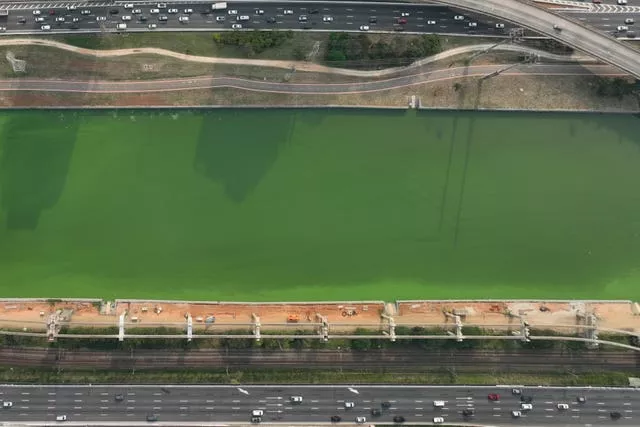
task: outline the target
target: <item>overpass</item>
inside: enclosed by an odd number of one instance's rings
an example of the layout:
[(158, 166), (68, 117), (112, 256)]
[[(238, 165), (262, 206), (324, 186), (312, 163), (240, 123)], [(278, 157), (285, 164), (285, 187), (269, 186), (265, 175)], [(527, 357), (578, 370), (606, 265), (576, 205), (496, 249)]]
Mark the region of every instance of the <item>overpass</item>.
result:
[[(635, 77), (640, 79), (640, 51), (633, 48), (614, 38), (595, 29), (581, 25), (567, 18), (532, 5), (525, 1), (509, 0), (437, 0), (437, 2), (455, 8), (463, 9), (486, 15), (492, 16), (516, 23), (544, 35), (562, 42), (571, 47), (589, 54), (602, 61), (615, 66), (627, 72)], [(554, 25), (560, 27), (560, 31), (554, 30)]]

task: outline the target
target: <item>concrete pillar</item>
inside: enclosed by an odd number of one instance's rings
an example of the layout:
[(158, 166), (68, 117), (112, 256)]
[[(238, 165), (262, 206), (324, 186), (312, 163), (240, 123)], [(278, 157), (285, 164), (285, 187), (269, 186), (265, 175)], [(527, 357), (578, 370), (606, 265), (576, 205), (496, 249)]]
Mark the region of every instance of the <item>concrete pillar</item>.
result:
[(253, 329), (253, 333), (257, 342), (260, 342), (261, 338), (261, 324), (259, 316), (254, 313), (252, 313)]
[(191, 342), (193, 337), (193, 322), (192, 317), (189, 312), (187, 315), (187, 338), (188, 342)]
[(120, 315), (119, 322), (119, 341), (124, 341), (125, 331), (125, 322), (126, 312)]

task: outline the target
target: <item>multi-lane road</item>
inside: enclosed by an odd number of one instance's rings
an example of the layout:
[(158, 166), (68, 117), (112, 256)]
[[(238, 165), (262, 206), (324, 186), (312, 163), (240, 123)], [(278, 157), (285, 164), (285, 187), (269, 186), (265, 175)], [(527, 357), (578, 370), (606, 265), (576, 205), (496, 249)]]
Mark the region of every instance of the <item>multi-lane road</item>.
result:
[[(531, 411), (524, 411), (519, 419), (513, 418), (512, 411), (521, 409), (520, 396), (512, 394), (512, 386), (487, 387), (421, 386), (161, 386), (22, 386), (0, 385), (0, 398), (13, 404), (11, 408), (0, 409), (0, 423), (54, 422), (57, 416), (66, 415), (69, 422), (145, 422), (148, 415), (156, 415), (159, 422), (249, 422), (253, 410), (264, 410), (264, 422), (291, 422), (326, 423), (334, 415), (340, 416), (343, 422), (353, 423), (357, 416), (367, 417), (368, 422), (391, 423), (394, 416), (401, 415), (409, 422), (432, 422), (434, 417), (442, 417), (447, 423), (464, 422), (463, 409), (474, 409), (473, 418), (465, 420), (479, 424), (504, 425), (639, 425), (640, 392), (634, 389), (515, 387), (522, 390), (522, 395), (533, 398)], [(377, 417), (372, 416), (372, 409), (380, 409), (383, 401), (391, 405)], [(303, 396), (302, 404), (292, 404), (290, 396)], [(499, 401), (492, 401), (487, 398), (492, 392), (500, 395)], [(444, 400), (444, 407), (434, 407), (434, 400)], [(616, 420), (611, 420), (611, 412), (618, 412), (621, 417)], [(559, 410), (558, 403), (566, 403), (569, 409)], [(353, 402), (354, 408), (346, 409), (345, 402)], [(578, 397), (584, 397), (586, 401), (579, 404)], [(121, 395), (122, 401), (118, 401), (117, 395)]]

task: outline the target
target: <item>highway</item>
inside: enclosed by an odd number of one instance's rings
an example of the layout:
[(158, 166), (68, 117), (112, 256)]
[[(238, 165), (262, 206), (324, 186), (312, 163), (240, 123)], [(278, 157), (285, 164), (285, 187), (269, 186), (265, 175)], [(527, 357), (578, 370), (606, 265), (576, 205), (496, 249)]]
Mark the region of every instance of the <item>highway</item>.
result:
[[(264, 422), (289, 422), (328, 423), (331, 416), (338, 415), (343, 421), (353, 423), (356, 416), (365, 416), (369, 422), (390, 423), (394, 416), (401, 415), (409, 422), (431, 422), (433, 417), (440, 416), (448, 423), (470, 421), (494, 425), (572, 425), (623, 426), (638, 425), (638, 412), (640, 408), (640, 391), (632, 389), (588, 388), (550, 388), (542, 387), (522, 388), (522, 395), (532, 398), (533, 410), (523, 412), (521, 419), (513, 419), (511, 411), (520, 409), (520, 396), (512, 395), (512, 386), (485, 387), (427, 386), (324, 386), (320, 385), (238, 386), (191, 386), (173, 385), (137, 386), (133, 385), (111, 386), (23, 386), (1, 385), (0, 398), (12, 402), (14, 407), (0, 411), (0, 423), (34, 422), (53, 422), (58, 415), (66, 415), (69, 422), (85, 422), (121, 423), (144, 422), (149, 414), (157, 415), (159, 422), (249, 422), (252, 410), (264, 410)], [(389, 402), (390, 407), (377, 417), (372, 417), (371, 409), (381, 409), (381, 402)], [(461, 413), (463, 409), (474, 409), (474, 417), (465, 420)], [(291, 404), (290, 396), (303, 396), (302, 404)], [(489, 393), (499, 393), (499, 401), (489, 401)], [(444, 400), (443, 408), (434, 408), (434, 400)], [(620, 412), (620, 419), (612, 421), (610, 412)], [(569, 404), (568, 410), (558, 410), (557, 403)], [(354, 408), (345, 409), (345, 402), (354, 402)], [(587, 402), (577, 403), (578, 396), (584, 397)], [(116, 401), (116, 394), (122, 394), (123, 401)]]

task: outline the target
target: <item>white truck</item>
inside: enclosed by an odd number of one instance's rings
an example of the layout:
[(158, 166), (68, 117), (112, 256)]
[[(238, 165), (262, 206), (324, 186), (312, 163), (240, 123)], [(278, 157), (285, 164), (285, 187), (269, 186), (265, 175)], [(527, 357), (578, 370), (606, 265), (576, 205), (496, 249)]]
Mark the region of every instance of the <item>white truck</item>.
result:
[(219, 2), (217, 3), (213, 3), (212, 6), (212, 10), (223, 10), (227, 9), (227, 2)]

